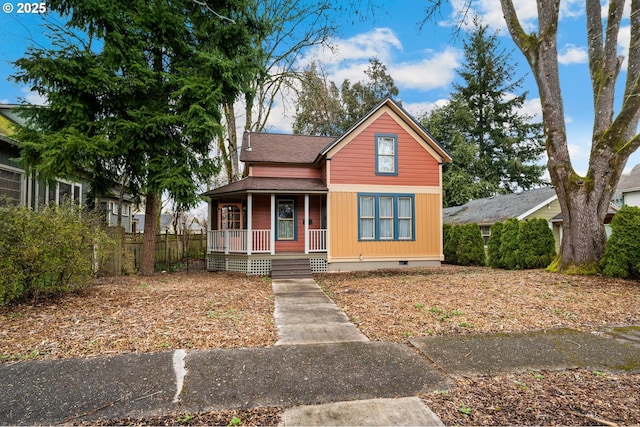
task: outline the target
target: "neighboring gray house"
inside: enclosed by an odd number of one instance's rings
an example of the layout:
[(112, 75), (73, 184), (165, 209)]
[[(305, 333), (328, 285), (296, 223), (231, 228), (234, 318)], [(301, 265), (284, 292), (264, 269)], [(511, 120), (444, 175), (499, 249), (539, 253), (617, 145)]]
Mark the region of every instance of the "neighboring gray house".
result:
[(556, 247), (559, 248), (560, 236), (560, 225), (551, 226), (551, 220), (560, 214), (560, 207), (554, 187), (543, 188), (473, 200), (461, 206), (445, 208), (443, 212), (443, 223), (453, 225), (475, 223), (479, 225), (486, 243), (490, 235), (490, 226), (497, 222), (503, 222), (511, 218), (522, 220), (536, 218), (542, 218), (550, 222), (550, 227), (554, 232), (554, 236), (556, 240)]
[[(17, 105), (0, 104), (0, 197), (18, 205), (24, 205), (36, 210), (48, 204), (59, 204), (65, 200), (71, 200), (79, 204), (90, 206), (96, 205), (102, 208), (105, 215), (105, 222), (111, 226), (116, 225), (118, 196), (99, 197), (94, 199), (89, 195), (89, 184), (85, 182), (78, 182), (61, 179), (49, 180), (40, 179), (35, 172), (28, 174), (15, 160), (21, 154), (17, 143), (13, 138), (13, 127), (23, 125), (24, 121), (17, 113)], [(127, 233), (132, 231), (132, 224), (129, 217), (124, 214), (130, 215), (132, 204), (131, 198), (127, 198), (123, 203), (122, 225)]]
[(614, 204), (618, 206), (627, 205), (640, 207), (640, 164), (635, 166), (629, 174), (623, 174), (620, 179), (617, 189), (616, 195), (614, 199)]

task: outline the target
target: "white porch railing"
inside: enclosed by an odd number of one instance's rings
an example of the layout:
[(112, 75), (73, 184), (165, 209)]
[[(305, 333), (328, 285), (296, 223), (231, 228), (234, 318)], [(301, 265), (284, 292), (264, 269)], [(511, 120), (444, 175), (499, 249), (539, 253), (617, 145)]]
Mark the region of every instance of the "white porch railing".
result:
[(326, 229), (309, 229), (308, 232), (309, 252), (327, 252), (326, 243)]
[[(208, 232), (208, 252), (213, 253), (248, 253), (247, 234), (247, 230), (212, 230)], [(252, 253), (271, 253), (271, 230), (265, 229), (259, 230), (252, 230)], [(308, 231), (309, 252), (326, 252), (326, 229), (314, 229)]]
[[(247, 230), (209, 230), (208, 252), (233, 253), (247, 253)], [(271, 250), (270, 230), (252, 230), (252, 253), (269, 253)]]

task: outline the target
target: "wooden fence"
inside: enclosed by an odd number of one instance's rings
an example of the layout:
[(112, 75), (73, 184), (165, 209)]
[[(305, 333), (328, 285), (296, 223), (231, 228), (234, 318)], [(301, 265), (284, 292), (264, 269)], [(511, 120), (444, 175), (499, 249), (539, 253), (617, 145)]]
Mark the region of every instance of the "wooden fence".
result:
[[(109, 275), (117, 275), (125, 273), (133, 273), (139, 271), (142, 257), (143, 235), (139, 234), (124, 233), (121, 229), (113, 228), (108, 231), (112, 241), (110, 248), (105, 248), (100, 257), (99, 268), (101, 273)], [(207, 244), (207, 235), (204, 230), (200, 232), (179, 234), (164, 233), (156, 235), (155, 254), (156, 269), (169, 269), (182, 262), (188, 257), (203, 259), (205, 255)]]

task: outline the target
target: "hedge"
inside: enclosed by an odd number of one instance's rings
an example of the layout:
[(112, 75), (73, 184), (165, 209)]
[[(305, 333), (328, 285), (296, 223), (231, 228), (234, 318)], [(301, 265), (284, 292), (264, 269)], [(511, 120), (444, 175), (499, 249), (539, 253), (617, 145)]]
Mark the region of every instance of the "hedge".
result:
[(640, 208), (633, 206), (624, 205), (616, 214), (613, 218), (611, 225), (612, 233), (605, 246), (605, 252), (600, 264), (603, 273), (608, 276), (627, 278), (640, 278)]
[(39, 298), (48, 295), (71, 291), (87, 284), (91, 281), (94, 271), (94, 250), (99, 242), (104, 242), (106, 238), (99, 225), (99, 221), (72, 204), (59, 207), (55, 206), (46, 207), (36, 211), (23, 207), (2, 203), (0, 207), (0, 226), (2, 233), (0, 240), (0, 306), (14, 301)]

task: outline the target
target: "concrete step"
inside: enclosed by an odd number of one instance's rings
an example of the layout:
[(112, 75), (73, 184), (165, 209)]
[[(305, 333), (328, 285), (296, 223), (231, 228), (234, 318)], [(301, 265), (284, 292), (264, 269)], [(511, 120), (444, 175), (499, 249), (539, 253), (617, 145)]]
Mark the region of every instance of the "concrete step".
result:
[(311, 268), (309, 259), (303, 258), (305, 259), (272, 259), (271, 274), (272, 279), (306, 278), (311, 278), (312, 276)]

